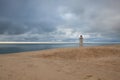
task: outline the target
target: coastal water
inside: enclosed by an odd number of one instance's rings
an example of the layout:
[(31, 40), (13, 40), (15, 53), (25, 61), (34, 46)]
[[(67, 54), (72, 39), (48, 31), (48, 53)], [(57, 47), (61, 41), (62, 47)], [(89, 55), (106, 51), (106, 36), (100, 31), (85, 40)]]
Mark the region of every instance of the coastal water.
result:
[[(58, 48), (73, 47), (79, 47), (79, 44), (77, 43), (67, 43), (65, 44), (0, 44), (0, 54), (16, 53), (20, 52), (31, 51), (43, 50), (48, 49)], [(94, 46), (109, 45), (116, 44), (120, 44), (120, 43), (84, 43), (85, 48), (87, 46)]]

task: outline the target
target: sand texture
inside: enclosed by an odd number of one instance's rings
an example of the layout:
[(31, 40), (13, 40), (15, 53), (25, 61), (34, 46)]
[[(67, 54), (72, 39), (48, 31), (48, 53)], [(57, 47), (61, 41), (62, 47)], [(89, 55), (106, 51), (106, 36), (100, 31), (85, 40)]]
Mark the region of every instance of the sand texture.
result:
[(120, 80), (120, 45), (112, 45), (114, 46), (109, 46), (91, 47), (71, 48), (65, 48), (46, 50), (38, 51), (26, 52), (11, 54), (4, 54), (6, 55), (1, 54), (0, 57), (0, 80)]

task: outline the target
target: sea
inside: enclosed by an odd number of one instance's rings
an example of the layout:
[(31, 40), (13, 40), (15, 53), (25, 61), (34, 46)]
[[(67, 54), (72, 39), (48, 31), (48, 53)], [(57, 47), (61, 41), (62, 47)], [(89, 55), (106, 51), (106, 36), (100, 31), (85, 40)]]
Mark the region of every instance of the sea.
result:
[[(0, 44), (0, 54), (9, 54), (22, 52), (33, 51), (44, 50), (48, 49), (61, 48), (77, 47), (79, 47), (79, 43), (71, 43), (57, 44), (27, 44), (23, 43), (25, 44)], [(91, 46), (98, 46), (107, 45), (120, 44), (120, 43), (84, 43), (83, 45), (84, 47)]]

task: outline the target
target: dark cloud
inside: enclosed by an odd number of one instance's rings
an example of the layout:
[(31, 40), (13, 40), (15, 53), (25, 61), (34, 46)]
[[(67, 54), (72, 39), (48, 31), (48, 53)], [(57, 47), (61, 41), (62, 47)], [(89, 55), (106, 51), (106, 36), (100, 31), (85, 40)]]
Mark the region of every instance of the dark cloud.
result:
[(0, 35), (2, 38), (0, 40), (17, 41), (45, 41), (49, 38), (50, 41), (76, 41), (78, 37), (79, 34), (84, 34), (82, 35), (86, 36), (86, 41), (120, 41), (120, 11), (119, 6), (120, 0), (0, 0)]
[(21, 25), (7, 21), (0, 21), (0, 34), (11, 35), (17, 35), (26, 33), (27, 30), (25, 26), (23, 25)]
[(0, 21), (0, 34), (3, 35), (18, 35), (27, 33), (32, 34), (39, 34), (48, 33), (54, 31), (56, 28), (54, 24), (53, 26), (53, 23), (46, 22), (32, 23), (20, 24), (9, 21)]

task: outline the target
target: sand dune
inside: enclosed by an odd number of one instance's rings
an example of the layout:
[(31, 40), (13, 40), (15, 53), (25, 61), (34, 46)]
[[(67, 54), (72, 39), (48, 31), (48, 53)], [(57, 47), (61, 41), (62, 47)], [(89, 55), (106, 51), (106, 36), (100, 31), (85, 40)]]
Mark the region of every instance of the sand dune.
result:
[(65, 48), (46, 50), (39, 51), (25, 52), (13, 54), (10, 54), (0, 55), (0, 80), (119, 80), (120, 78), (120, 45), (115, 45), (113, 46), (108, 46), (94, 47), (90, 47), (72, 48)]

